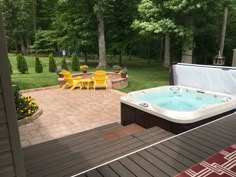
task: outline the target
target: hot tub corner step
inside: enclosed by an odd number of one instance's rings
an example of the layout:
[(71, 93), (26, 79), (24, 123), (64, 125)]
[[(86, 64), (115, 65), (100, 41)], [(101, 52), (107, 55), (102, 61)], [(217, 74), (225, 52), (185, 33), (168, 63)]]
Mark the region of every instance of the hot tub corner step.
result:
[(134, 123), (123, 127), (119, 127), (115, 129), (105, 133), (104, 135), (103, 133), (103, 136), (105, 139), (111, 141), (109, 140), (114, 140), (119, 138), (131, 135), (145, 131), (146, 129)]

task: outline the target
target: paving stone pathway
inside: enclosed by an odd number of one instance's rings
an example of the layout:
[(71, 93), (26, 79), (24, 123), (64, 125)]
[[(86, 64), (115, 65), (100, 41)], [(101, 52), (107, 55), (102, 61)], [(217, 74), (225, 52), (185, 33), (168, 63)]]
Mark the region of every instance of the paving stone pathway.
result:
[(95, 90), (97, 91), (89, 90), (90, 91), (77, 89), (70, 92), (68, 89), (62, 90), (58, 88), (50, 89), (36, 91), (31, 91), (22, 94), (24, 95), (33, 97), (43, 111), (42, 115), (31, 123), (19, 127), (20, 134), (22, 147), (24, 147), (36, 144), (50, 140), (58, 138), (76, 133), (95, 128), (103, 125), (115, 122), (120, 122), (120, 97), (126, 94), (113, 90)]

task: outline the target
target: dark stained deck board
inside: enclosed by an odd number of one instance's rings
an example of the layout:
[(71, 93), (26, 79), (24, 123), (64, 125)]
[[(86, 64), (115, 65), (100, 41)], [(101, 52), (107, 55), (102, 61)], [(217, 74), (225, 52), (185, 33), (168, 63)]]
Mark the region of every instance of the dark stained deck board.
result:
[[(117, 163), (125, 159), (129, 158), (137, 164), (136, 168), (145, 169), (146, 171), (150, 170), (150, 174), (154, 177), (154, 171), (158, 172), (162, 172), (162, 175), (155, 175), (158, 176), (170, 176), (172, 177), (201, 161), (208, 158), (216, 153), (232, 144), (236, 143), (236, 113), (223, 119), (208, 125), (199, 128), (168, 140), (154, 146), (141, 151), (135, 153), (112, 163), (113, 164)], [(127, 175), (121, 173), (120, 177), (126, 177)], [(121, 169), (124, 170), (130, 171), (129, 167), (124, 167), (127, 169)], [(104, 165), (109, 166), (110, 164)]]
[[(215, 150), (211, 149), (211, 147), (207, 146), (205, 145), (207, 144), (197, 142), (193, 137), (193, 139), (188, 137), (182, 136), (178, 136), (180, 137), (176, 137), (176, 139), (181, 140), (181, 141), (186, 143), (190, 145), (192, 145), (196, 148), (202, 151), (203, 152), (208, 153), (206, 154), (210, 155), (216, 152)], [(182, 147), (182, 145), (179, 146)], [(171, 139), (170, 141), (172, 141)], [(184, 146), (183, 147), (184, 149)]]
[(165, 146), (164, 144), (160, 144), (157, 146), (155, 146), (153, 147), (157, 149), (167, 156), (169, 156), (175, 159), (175, 161), (177, 161), (181, 163), (187, 167), (188, 166), (191, 164), (193, 165), (196, 163), (194, 162), (190, 159), (189, 159), (186, 157), (177, 153), (171, 149), (170, 148), (169, 146)]
[(126, 177), (135, 177), (135, 176), (129, 169), (122, 165), (119, 161), (116, 161), (109, 164), (109, 165), (119, 176)]
[(177, 170), (170, 166), (166, 163), (146, 150), (144, 150), (137, 153), (139, 154), (139, 155), (143, 157), (143, 158), (151, 163), (157, 168), (158, 168), (169, 176), (174, 176), (179, 173)]
[(225, 142), (225, 143), (234, 141), (235, 139), (229, 135), (231, 135), (233, 133), (229, 134), (225, 131), (226, 132), (220, 132), (220, 130), (215, 129), (212, 128), (208, 130), (204, 129), (201, 129), (201, 131), (195, 131), (201, 133), (202, 135), (209, 136), (210, 134), (210, 137), (218, 139), (219, 137), (223, 139), (221, 141)]
[[(136, 148), (140, 148), (144, 147), (144, 144), (141, 142), (137, 142), (128, 146), (126, 146), (111, 152), (110, 153), (104, 154), (91, 160), (88, 161), (92, 163), (92, 165), (87, 163), (78, 164), (67, 169), (65, 169), (67, 170), (62, 172), (67, 174), (70, 173), (69, 175), (72, 175), (79, 172), (86, 170), (102, 163), (104, 163), (112, 159), (114, 159), (119, 157), (123, 155), (124, 154), (130, 153), (138, 149)], [(51, 176), (54, 177), (58, 177), (58, 174), (62, 174), (60, 172), (57, 174)], [(111, 157), (112, 155), (112, 158)]]
[[(120, 144), (128, 141), (132, 139), (134, 139), (130, 136), (119, 139), (120, 140), (114, 141), (107, 142), (107, 141), (102, 144), (98, 144), (98, 147), (95, 143), (93, 147), (88, 147), (88, 148), (84, 150), (78, 149), (73, 149), (73, 151), (72, 152), (69, 148), (65, 153), (66, 149), (63, 153), (59, 152), (60, 153), (56, 152), (50, 154), (46, 154), (43, 156), (39, 157), (32, 161), (30, 161), (31, 163), (28, 162), (27, 165), (28, 171), (32, 171), (30, 170), (32, 167), (33, 171), (36, 167), (39, 170), (37, 171), (43, 170), (48, 167), (50, 166), (54, 166), (58, 161), (65, 162), (73, 160), (71, 159), (80, 158), (80, 159), (84, 157), (82, 156), (86, 156), (86, 154), (90, 154), (95, 153), (97, 156), (97, 151), (102, 151), (100, 150), (108, 149), (112, 146), (116, 146)], [(39, 162), (41, 162), (45, 160), (46, 164)]]
[(187, 133), (189, 134), (185, 134), (182, 136), (193, 140), (198, 143), (207, 147), (213, 150), (213, 152), (217, 152), (220, 148), (220, 146), (218, 146), (215, 144), (209, 141), (205, 141), (207, 140), (201, 138), (197, 136), (196, 132), (192, 133), (192, 132)]
[(222, 130), (224, 127), (224, 125), (220, 124), (211, 124), (215, 127), (218, 128), (218, 131), (224, 133), (231, 135), (232, 133), (236, 133), (236, 129), (234, 128), (227, 127), (229, 128), (227, 129)]
[(79, 141), (84, 142), (84, 140), (91, 138), (91, 140), (93, 140), (99, 137), (105, 132), (110, 131), (110, 130), (115, 128), (122, 127), (120, 124), (116, 123), (112, 123), (112, 124), (105, 125), (94, 129), (85, 131), (78, 134), (75, 134), (67, 136), (57, 139), (42, 143), (24, 148), (23, 151), (26, 154), (30, 153), (28, 154), (32, 155), (34, 153), (32, 152), (37, 152), (37, 155), (40, 151), (40, 153), (49, 152), (47, 151), (52, 150), (56, 147), (52, 146), (52, 145), (61, 143), (62, 142), (65, 144), (74, 142), (78, 142)]
[(163, 132), (162, 132), (153, 136), (149, 137), (145, 139), (139, 139), (141, 140), (145, 143), (148, 144), (152, 144), (156, 142), (160, 141), (164, 139), (166, 139), (173, 136), (173, 134), (169, 132), (165, 131)]
[(118, 174), (114, 172), (110, 167), (111, 166), (106, 165), (98, 168), (97, 169), (100, 173), (100, 175), (101, 173), (103, 177), (120, 177), (117, 175)]
[(52, 166), (48, 166), (45, 163), (45, 167), (42, 172), (42, 170), (40, 170), (36, 167), (32, 169), (28, 169), (29, 176), (33, 176), (35, 177), (48, 175), (46, 176), (53, 176), (57, 177), (65, 175), (67, 175), (70, 173), (77, 173), (81, 171), (85, 170), (105, 161), (111, 160), (116, 157), (121, 155), (126, 152), (132, 151), (135, 149), (144, 145), (144, 143), (136, 139), (131, 139), (121, 143), (117, 144), (116, 146), (108, 147), (99, 151), (82, 156), (73, 154), (73, 158), (72, 156), (64, 161), (60, 161), (51, 165)]
[[(69, 136), (68, 139), (63, 138), (57, 140), (53, 140), (49, 142), (50, 147), (46, 142), (29, 148), (24, 148), (25, 154), (25, 162), (27, 174), (30, 177), (54, 176), (56, 177), (65, 175), (66, 176), (75, 174), (93, 167), (100, 164), (129, 153), (146, 146), (148, 144), (144, 141), (150, 141), (149, 139), (154, 137), (161, 140), (166, 137), (173, 136), (173, 134), (161, 129), (162, 128), (157, 127), (145, 130), (141, 132), (128, 136), (120, 138), (115, 140), (109, 141), (103, 138), (104, 132), (108, 132), (121, 126), (115, 124), (110, 124), (110, 125), (97, 128), (86, 132), (90, 135), (86, 135), (83, 131), (81, 136), (79, 132), (79, 134)], [(43, 151), (41, 150), (45, 144), (45, 148)], [(152, 133), (149, 135), (150, 131)]]
[(160, 128), (161, 127), (153, 127), (155, 128), (151, 128), (151, 130), (148, 130), (144, 132), (142, 132), (136, 135), (132, 135), (134, 136), (140, 140), (147, 144), (151, 144), (162, 140), (170, 137), (174, 136), (174, 134), (165, 130)]
[(97, 170), (96, 168), (95, 170), (91, 171), (90, 171), (85, 175), (88, 177), (102, 177), (102, 176)]
[(158, 158), (166, 163), (170, 166), (177, 170), (179, 172), (180, 172), (187, 168), (187, 166), (178, 161), (172, 157), (167, 155), (161, 151), (157, 148), (153, 147), (151, 147), (146, 150)]
[(227, 145), (229, 141), (226, 140), (220, 137), (219, 137), (216, 139), (215, 140), (213, 136), (210, 136), (210, 133), (206, 135), (201, 133), (203, 131), (199, 130), (201, 131), (190, 132), (188, 136), (193, 135), (194, 137), (194, 138), (198, 139), (199, 142), (200, 140), (208, 145), (211, 145), (212, 143), (212, 148), (217, 151), (220, 149), (224, 148), (226, 143)]
[(133, 154), (128, 157), (135, 162), (137, 164), (144, 169), (145, 169), (149, 172), (148, 173), (155, 177), (168, 177), (168, 175), (166, 174), (158, 168), (157, 168), (151, 163), (142, 157), (137, 153)]
[[(189, 159), (194, 162), (198, 162), (203, 158), (209, 157), (208, 156), (212, 153), (207, 153), (203, 151), (201, 151), (200, 146), (196, 146), (190, 142), (187, 142), (183, 141), (180, 139), (174, 138), (176, 139), (172, 139), (169, 141), (167, 141), (161, 144), (169, 148), (175, 152), (177, 156), (178, 155), (181, 155)], [(181, 147), (181, 150), (178, 148)], [(201, 147), (203, 147), (202, 145)], [(206, 148), (205, 146), (204, 148)], [(176, 153), (177, 152), (179, 153)]]
[(139, 132), (132, 135), (135, 137), (140, 137), (145, 135), (149, 135), (151, 132), (158, 131), (162, 128), (155, 126), (153, 127), (146, 130), (147, 131)]
[(139, 166), (134, 162), (127, 157), (125, 158), (123, 158), (118, 161), (127, 168), (137, 177), (151, 177), (151, 175), (141, 167)]

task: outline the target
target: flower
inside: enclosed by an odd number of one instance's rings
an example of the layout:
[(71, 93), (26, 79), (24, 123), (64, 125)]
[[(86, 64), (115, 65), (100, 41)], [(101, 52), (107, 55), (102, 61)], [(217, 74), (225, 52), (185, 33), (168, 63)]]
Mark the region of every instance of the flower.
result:
[(80, 70), (87, 70), (89, 67), (86, 65), (81, 65), (80, 68)]

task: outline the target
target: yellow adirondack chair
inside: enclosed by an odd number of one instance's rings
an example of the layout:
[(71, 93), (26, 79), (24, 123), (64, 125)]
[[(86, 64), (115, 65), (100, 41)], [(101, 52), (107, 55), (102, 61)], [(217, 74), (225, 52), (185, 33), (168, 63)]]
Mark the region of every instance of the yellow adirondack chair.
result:
[(93, 78), (92, 76), (93, 82), (94, 91), (96, 88), (97, 87), (105, 87), (107, 90), (107, 82), (108, 78), (106, 74), (106, 71), (101, 70), (95, 71)]
[(63, 73), (64, 77), (64, 78), (66, 82), (62, 87), (61, 89), (64, 89), (68, 86), (72, 87), (69, 89), (72, 90), (76, 87), (80, 87), (81, 89), (81, 84), (80, 79), (82, 78), (78, 77), (75, 79), (73, 79), (72, 75), (69, 73)]

